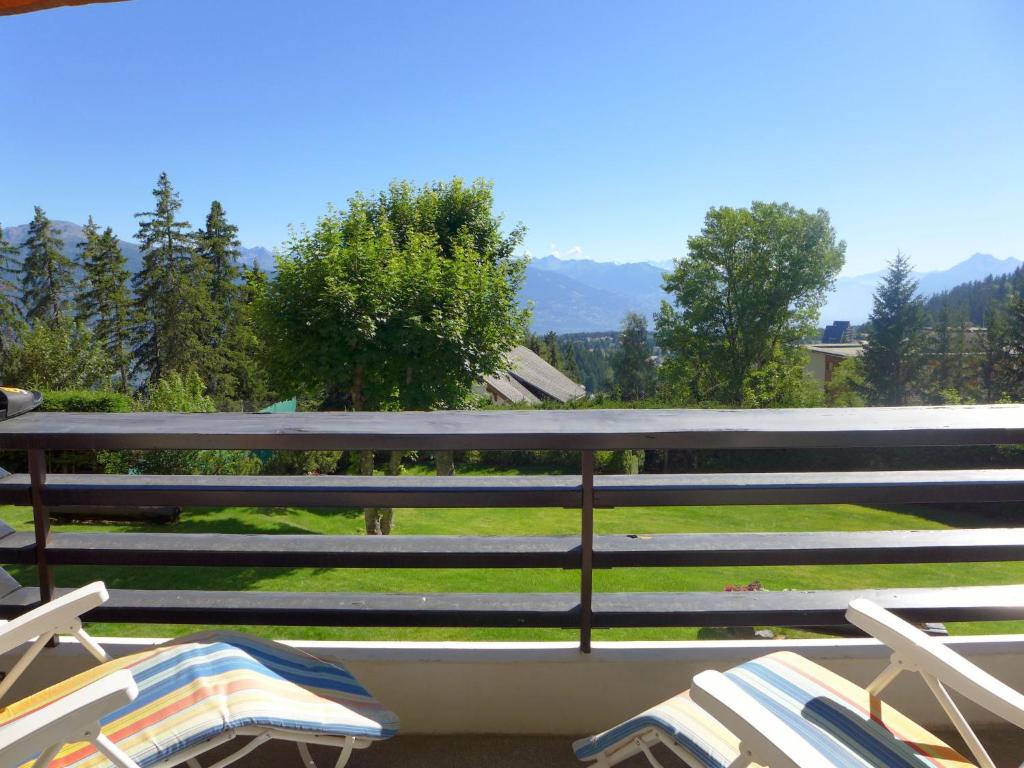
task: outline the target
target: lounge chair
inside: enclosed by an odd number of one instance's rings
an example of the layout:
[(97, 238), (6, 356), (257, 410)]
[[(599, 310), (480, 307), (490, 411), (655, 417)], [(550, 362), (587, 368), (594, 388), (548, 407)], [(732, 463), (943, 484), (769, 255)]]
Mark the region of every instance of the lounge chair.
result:
[(376, 701), (346, 669), (277, 643), (238, 633), (204, 633), (184, 637), (136, 654), (113, 659), (82, 629), (80, 616), (108, 599), (103, 583), (95, 583), (57, 599), (0, 626), (0, 653), (31, 643), (0, 684), (0, 701), (54, 635), (73, 635), (101, 664), (40, 692), (0, 708), (0, 766), (30, 768), (166, 768), (177, 765), (200, 768), (199, 756), (237, 737), (251, 737), (240, 748), (207, 768), (224, 768), (271, 739), (296, 742), (304, 767), (316, 768), (308, 748), (313, 743), (341, 748), (334, 768), (344, 766), (353, 751), (396, 734), (398, 718)]
[[(723, 673), (708, 670), (694, 677), (692, 688), (602, 733), (575, 742), (576, 757), (606, 768), (642, 752), (655, 768), (661, 767), (651, 749), (660, 742), (691, 768), (738, 768), (754, 764), (781, 768), (996, 768), (948, 692), (949, 688), (1018, 727), (1024, 728), (1024, 697), (956, 653), (940, 641), (867, 600), (853, 600), (846, 614), (850, 622), (887, 645), (893, 651), (890, 664), (865, 689), (792, 652), (776, 652), (740, 665)], [(973, 761), (880, 700), (879, 695), (903, 670), (919, 673), (967, 744)]]

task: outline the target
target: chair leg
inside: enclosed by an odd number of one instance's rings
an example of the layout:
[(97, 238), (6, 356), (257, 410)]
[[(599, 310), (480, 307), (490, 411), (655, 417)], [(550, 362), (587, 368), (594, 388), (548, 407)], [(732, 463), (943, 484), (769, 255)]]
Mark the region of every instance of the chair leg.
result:
[(335, 765), (335, 768), (344, 768), (351, 756), (354, 747), (355, 741), (354, 737), (346, 737), (345, 744), (339, 757)]
[(299, 741), (301, 742), (296, 742), (301, 759), (305, 768), (317, 768), (317, 767), (309, 752), (307, 743)]
[(47, 768), (65, 744), (59, 743), (48, 748), (40, 754), (39, 758), (33, 764), (33, 768)]

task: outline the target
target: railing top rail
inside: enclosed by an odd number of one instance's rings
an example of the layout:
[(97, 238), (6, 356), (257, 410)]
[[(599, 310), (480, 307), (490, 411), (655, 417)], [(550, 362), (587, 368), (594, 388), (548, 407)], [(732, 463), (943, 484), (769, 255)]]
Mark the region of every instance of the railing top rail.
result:
[(0, 449), (159, 449), (164, 448), (317, 449), (348, 448), (448, 450), (481, 449), (548, 449), (579, 450), (660, 448), (871, 447), (1024, 443), (1024, 405), (986, 405), (885, 408), (720, 410), (712, 409), (535, 410), (374, 413), (357, 412), (270, 414), (232, 413), (31, 413), (0, 423)]

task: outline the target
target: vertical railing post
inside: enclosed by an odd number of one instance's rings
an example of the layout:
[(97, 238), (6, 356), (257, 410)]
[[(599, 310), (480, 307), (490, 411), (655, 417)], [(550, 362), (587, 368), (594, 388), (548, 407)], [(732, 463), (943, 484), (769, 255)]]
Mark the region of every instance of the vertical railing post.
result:
[(45, 450), (32, 449), (27, 452), (31, 485), (31, 499), (33, 510), (35, 538), (35, 553), (38, 576), (40, 598), (43, 603), (48, 602), (53, 599), (54, 585), (53, 575), (48, 561), (47, 546), (50, 529), (50, 521), (49, 512), (43, 498), (43, 493), (47, 472), (47, 462)]
[(593, 579), (594, 495), (594, 454), (592, 450), (583, 450), (581, 454), (581, 478), (582, 482), (581, 503), (581, 552), (580, 575), (580, 650), (583, 654), (591, 652)]

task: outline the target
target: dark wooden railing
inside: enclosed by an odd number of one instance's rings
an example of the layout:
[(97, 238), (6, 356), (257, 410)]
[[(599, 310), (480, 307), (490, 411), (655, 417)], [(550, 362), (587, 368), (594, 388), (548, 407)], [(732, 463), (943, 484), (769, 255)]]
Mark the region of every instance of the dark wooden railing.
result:
[[(93, 620), (164, 623), (458, 627), (551, 627), (579, 629), (581, 650), (588, 651), (593, 628), (721, 626), (823, 626), (843, 624), (845, 605), (855, 595), (865, 595), (916, 621), (1024, 619), (1024, 586), (901, 588), (875, 590), (706, 593), (593, 593), (594, 568), (1024, 561), (1024, 528), (852, 533), (594, 535), (593, 509), (614, 506), (745, 504), (1024, 502), (1024, 469), (594, 476), (595, 449), (822, 448), (1024, 444), (1024, 405), (896, 409), (531, 411), (299, 414), (27, 414), (0, 424), (0, 448), (28, 451), (30, 473), (0, 478), (0, 503), (32, 505), (36, 525), (33, 533), (0, 532), (0, 564), (33, 564), (38, 570), (39, 588), (12, 586), (0, 599), (0, 618), (9, 618), (58, 593), (52, 568), (64, 565), (143, 565), (359, 568), (578, 568), (580, 589), (573, 594), (414, 594), (111, 590), (111, 601), (88, 616)], [(517, 507), (567, 507), (582, 512), (579, 536), (498, 537), (56, 533), (50, 530), (49, 509), (67, 505)], [(374, 450), (558, 449), (580, 452), (579, 475), (522, 477), (234, 477), (47, 474), (47, 451), (114, 449), (211, 449)]]

